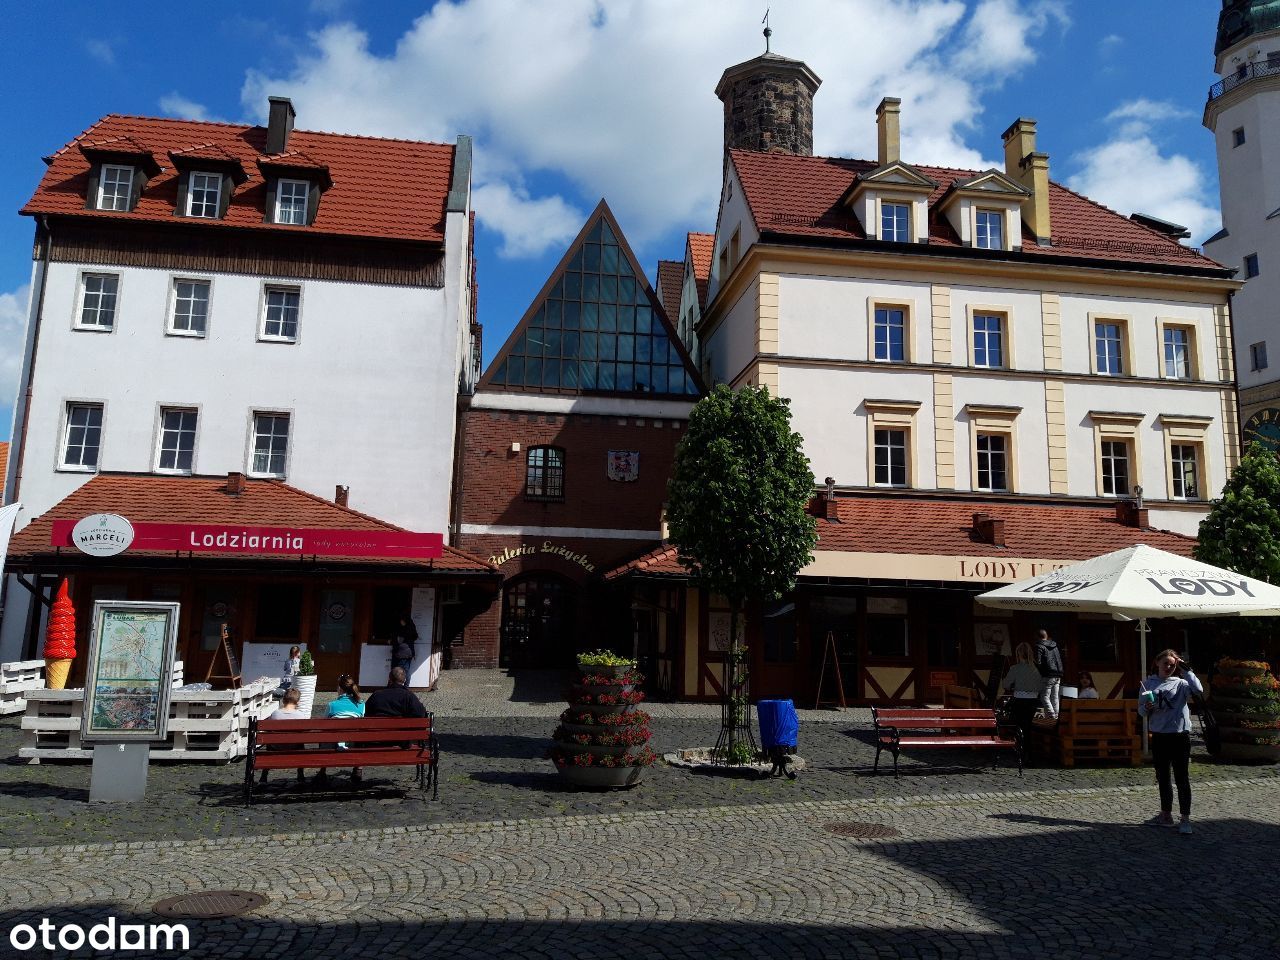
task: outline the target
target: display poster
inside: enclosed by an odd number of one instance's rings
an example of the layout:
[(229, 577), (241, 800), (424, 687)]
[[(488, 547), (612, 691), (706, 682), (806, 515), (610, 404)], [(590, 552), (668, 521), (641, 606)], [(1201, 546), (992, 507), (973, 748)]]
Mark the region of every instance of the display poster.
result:
[[(289, 650), (295, 644), (287, 643), (266, 643), (244, 642), (241, 649), (242, 679), (247, 683), (266, 677), (277, 681), (284, 676)], [(307, 644), (297, 644), (304, 653), (307, 649)]]
[(990, 657), (996, 655), (1002, 655), (1007, 657), (1011, 655), (1010, 632), (1010, 625), (1006, 623), (994, 623), (978, 622), (974, 624), (975, 655), (979, 657)]
[[(716, 653), (726, 653), (730, 651), (730, 627), (731, 613), (727, 611), (713, 611), (708, 614), (708, 651)], [(740, 643), (744, 642), (745, 626), (745, 618), (740, 615), (738, 623), (738, 638)]]
[(155, 741), (166, 739), (173, 662), (176, 644), (180, 607), (178, 603), (99, 601), (94, 603), (81, 732), (83, 740), (132, 741)]

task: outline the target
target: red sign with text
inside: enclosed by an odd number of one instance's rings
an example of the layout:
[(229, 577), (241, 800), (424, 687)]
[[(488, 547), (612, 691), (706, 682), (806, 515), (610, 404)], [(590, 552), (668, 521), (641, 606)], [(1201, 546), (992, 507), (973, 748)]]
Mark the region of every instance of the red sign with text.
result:
[[(439, 558), (443, 552), (443, 535), (438, 533), (419, 533), (391, 530), (368, 530), (274, 527), (249, 527), (220, 524), (168, 524), (137, 522), (132, 524), (135, 536), (127, 551), (149, 551), (259, 555), (327, 556), (420, 559)], [(54, 520), (50, 545), (57, 547), (73, 547), (72, 532), (76, 524), (74, 520)]]

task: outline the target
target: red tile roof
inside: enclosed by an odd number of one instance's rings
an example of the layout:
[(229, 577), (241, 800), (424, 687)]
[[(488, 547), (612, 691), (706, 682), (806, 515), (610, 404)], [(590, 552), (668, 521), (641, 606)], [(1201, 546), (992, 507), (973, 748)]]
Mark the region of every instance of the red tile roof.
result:
[[(730, 155), (753, 217), (760, 231), (790, 238), (826, 238), (836, 240), (864, 240), (866, 235), (852, 211), (838, 203), (858, 175), (877, 168), (871, 161), (730, 150)], [(1053, 246), (1040, 247), (1031, 234), (1024, 234), (1022, 254), (1048, 259), (1075, 258), (1122, 263), (1221, 271), (1226, 268), (1197, 251), (1051, 181), (1049, 194)], [(981, 171), (915, 166), (915, 170), (938, 184), (928, 197), (931, 207), (954, 182), (970, 179)], [(930, 215), (930, 246), (956, 248), (963, 247), (946, 217)]]
[(684, 263), (679, 261), (658, 260), (656, 279), (657, 292), (669, 320), (675, 325), (679, 320), (684, 274)]
[[(303, 529), (396, 530), (403, 528), (336, 504), (277, 480), (244, 479), (244, 492), (236, 496), (227, 492), (227, 477), (167, 477), (132, 474), (98, 474), (12, 537), (9, 558), (48, 557), (56, 552), (49, 544), (54, 519), (78, 519), (99, 512), (116, 513), (138, 522), (221, 524), (245, 526), (285, 526)], [(327, 562), (341, 562), (345, 564), (410, 566), (433, 571), (489, 573), (497, 570), (485, 560), (445, 545), (443, 556), (435, 559), (325, 558)], [(154, 551), (130, 551), (128, 556), (154, 557), (171, 555)], [(248, 564), (270, 562), (264, 558), (236, 557), (234, 561)], [(229, 558), (224, 554), (212, 558), (225, 565)]]
[[(289, 137), (289, 152), (268, 159), (296, 166), (327, 167), (334, 185), (322, 197), (314, 224), (304, 228), (264, 223), (265, 181), (257, 162), (269, 158), (263, 153), (267, 132), (265, 127), (114, 115), (103, 118), (54, 154), (39, 187), (21, 212), (28, 215), (51, 214), (123, 221), (174, 222), (178, 177), (170, 153), (206, 159), (239, 161), (248, 179), (235, 187), (225, 219), (182, 221), (213, 229), (229, 227), (273, 231), (304, 231), (322, 234), (442, 243), (454, 151), (450, 145), (294, 130)], [(164, 170), (149, 180), (133, 212), (85, 210), (85, 196), (91, 163), (79, 146), (147, 151)]]
[[(839, 520), (818, 519), (818, 551), (978, 557), (995, 559), (1010, 558), (1080, 561), (1140, 543), (1183, 556), (1191, 556), (1197, 540), (1174, 532), (1128, 526), (1117, 521), (1114, 508), (1010, 503), (985, 504), (974, 501), (961, 501), (842, 497), (837, 500)], [(605, 574), (606, 581), (628, 575), (655, 576), (688, 576), (688, 570), (679, 562), (675, 545), (664, 544), (646, 554)], [(981, 512), (1004, 521), (1005, 546), (1001, 548), (974, 538), (972, 514)]]
[(695, 279), (697, 287), (700, 307), (705, 308), (714, 249), (714, 234), (699, 233), (689, 232), (687, 238), (689, 256), (692, 261)]

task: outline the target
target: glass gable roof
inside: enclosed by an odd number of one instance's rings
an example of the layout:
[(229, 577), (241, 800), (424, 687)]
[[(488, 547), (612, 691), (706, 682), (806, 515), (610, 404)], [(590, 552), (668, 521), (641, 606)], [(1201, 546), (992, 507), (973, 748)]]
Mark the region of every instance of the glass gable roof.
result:
[(490, 384), (529, 389), (547, 388), (562, 391), (698, 396), (700, 390), (655, 308), (645, 279), (636, 275), (629, 258), (602, 212), (597, 214), (593, 223), (575, 247), (551, 286), (520, 328), (504, 357), (489, 377)]

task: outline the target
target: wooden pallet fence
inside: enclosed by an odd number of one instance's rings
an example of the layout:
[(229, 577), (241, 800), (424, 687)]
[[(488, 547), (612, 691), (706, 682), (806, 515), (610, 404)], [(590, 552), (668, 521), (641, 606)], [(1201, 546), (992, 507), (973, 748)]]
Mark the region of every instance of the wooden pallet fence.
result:
[(1086, 700), (1062, 699), (1058, 724), (1036, 722), (1033, 728), (1037, 756), (1047, 758), (1065, 767), (1072, 767), (1081, 762), (1119, 762), (1137, 766), (1142, 764), (1141, 741), (1137, 726), (1136, 704), (1130, 700)]
[(44, 672), (45, 664), (44, 660), (28, 660), (11, 662), (0, 664), (0, 715), (25, 712), (27, 692), (45, 688)]

